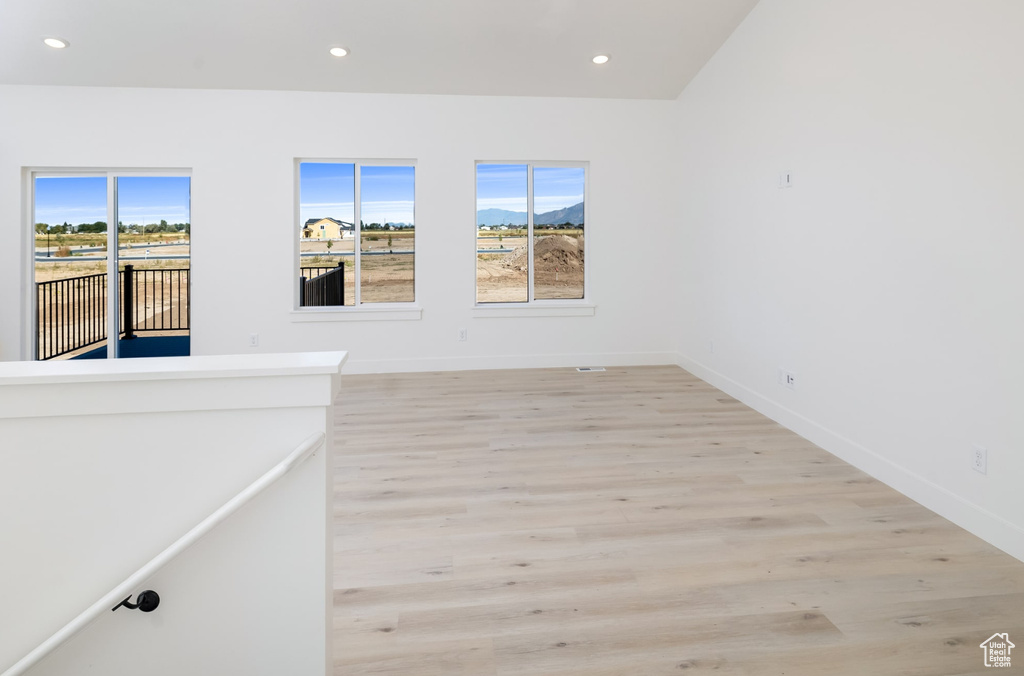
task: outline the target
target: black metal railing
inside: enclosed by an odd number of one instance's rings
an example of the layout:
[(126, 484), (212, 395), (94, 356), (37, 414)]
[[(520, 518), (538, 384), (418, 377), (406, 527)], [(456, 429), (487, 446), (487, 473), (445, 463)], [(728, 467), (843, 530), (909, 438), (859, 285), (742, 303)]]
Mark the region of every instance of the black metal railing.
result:
[(40, 360), (50, 359), (105, 340), (107, 336), (107, 275), (102, 273), (79, 277), (36, 283), (36, 302), (37, 330), (36, 358)]
[(177, 331), (190, 329), (190, 296), (189, 269), (146, 269), (136, 270), (133, 265), (125, 265), (121, 275), (121, 319), (119, 328), (123, 339), (135, 338), (135, 333), (149, 331)]
[[(107, 274), (99, 274), (36, 283), (36, 307), (37, 327), (36, 360), (53, 359), (102, 342), (107, 339)], [(154, 269), (138, 270), (127, 264), (119, 274), (119, 286), (121, 294), (119, 329), (122, 339), (133, 339), (136, 333), (148, 331), (188, 331), (190, 327), (190, 286), (189, 269)]]
[(345, 269), (343, 261), (336, 266), (300, 267), (300, 307), (335, 306), (344, 305), (344, 279)]

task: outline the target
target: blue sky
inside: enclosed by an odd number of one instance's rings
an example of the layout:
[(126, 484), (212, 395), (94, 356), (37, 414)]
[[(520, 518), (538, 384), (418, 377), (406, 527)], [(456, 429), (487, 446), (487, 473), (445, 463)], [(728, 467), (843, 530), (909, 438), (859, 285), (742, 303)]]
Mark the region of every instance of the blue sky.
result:
[(153, 224), (165, 220), (169, 223), (190, 223), (190, 179), (186, 177), (118, 177), (118, 220), (125, 224)]
[(493, 208), (526, 213), (528, 209), (527, 194), (528, 190), (527, 175), (528, 166), (524, 165), (502, 165), (481, 164), (477, 166), (477, 211)]
[[(477, 169), (477, 210), (495, 208), (521, 212), (527, 212), (527, 165), (478, 164)], [(584, 200), (585, 172), (583, 168), (543, 167), (534, 167), (534, 212), (540, 214), (578, 204)]]
[(585, 172), (582, 168), (540, 167), (534, 167), (534, 213), (540, 214), (578, 204), (584, 200)]
[[(361, 220), (365, 223), (398, 223), (415, 224), (414, 217), (415, 168), (410, 166), (360, 166), (361, 205)], [(300, 167), (300, 219), (303, 224), (311, 218), (330, 217), (347, 222), (354, 222), (354, 164), (302, 163)]]
[[(186, 177), (118, 177), (118, 219), (125, 224), (152, 224), (164, 219), (169, 223), (190, 223), (190, 179)], [(54, 225), (66, 222), (73, 225), (107, 220), (106, 177), (52, 177), (35, 179), (35, 222)]]

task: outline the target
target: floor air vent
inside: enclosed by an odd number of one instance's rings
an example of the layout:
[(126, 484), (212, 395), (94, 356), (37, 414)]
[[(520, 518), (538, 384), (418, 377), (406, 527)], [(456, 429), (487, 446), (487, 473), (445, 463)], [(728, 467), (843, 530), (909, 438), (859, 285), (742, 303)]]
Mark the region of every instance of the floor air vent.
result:
[(606, 370), (604, 367), (577, 367), (577, 372), (602, 372)]

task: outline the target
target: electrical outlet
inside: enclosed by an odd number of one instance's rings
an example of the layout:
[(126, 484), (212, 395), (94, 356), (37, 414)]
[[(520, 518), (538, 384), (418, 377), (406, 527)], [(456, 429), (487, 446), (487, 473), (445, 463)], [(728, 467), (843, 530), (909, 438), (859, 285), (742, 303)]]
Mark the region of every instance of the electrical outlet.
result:
[(797, 375), (791, 371), (787, 371), (780, 366), (778, 369), (778, 384), (791, 389), (797, 389)]
[(468, 330), (465, 328), (459, 328), (458, 333), (458, 342), (466, 342), (468, 339)]
[(715, 343), (713, 340), (709, 342), (709, 351), (712, 355), (716, 352), (716, 348)]
[(971, 455), (971, 467), (976, 471), (983, 474), (987, 474), (987, 449), (983, 447), (975, 445), (972, 450)]
[(795, 390), (796, 384), (796, 378), (795, 374), (781, 367), (778, 370), (777, 383), (789, 389)]
[(248, 345), (251, 347), (259, 347), (259, 333), (250, 333), (249, 336)]

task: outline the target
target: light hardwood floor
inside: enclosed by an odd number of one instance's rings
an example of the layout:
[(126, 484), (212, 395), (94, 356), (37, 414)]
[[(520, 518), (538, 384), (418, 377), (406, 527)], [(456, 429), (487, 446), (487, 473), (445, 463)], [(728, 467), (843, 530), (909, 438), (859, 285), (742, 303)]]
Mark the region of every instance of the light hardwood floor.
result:
[[(343, 675), (464, 676), (743, 674), (800, 676), (985, 674), (979, 644), (998, 630), (1024, 646), (1024, 565), (676, 367), (630, 367), (589, 374), (568, 369), (347, 376), (336, 408), (335, 559), (335, 674)], [(1024, 647), (1011, 670), (1024, 673)]]

